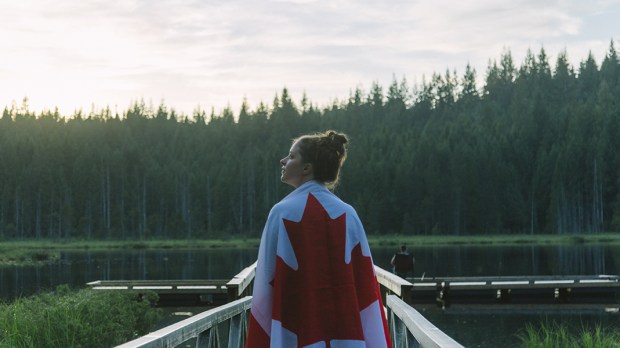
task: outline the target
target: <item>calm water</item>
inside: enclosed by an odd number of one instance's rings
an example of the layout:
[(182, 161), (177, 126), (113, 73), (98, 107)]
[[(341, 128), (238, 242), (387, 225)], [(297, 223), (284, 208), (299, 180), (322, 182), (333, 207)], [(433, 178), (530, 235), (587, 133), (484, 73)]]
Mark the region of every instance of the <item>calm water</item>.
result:
[[(102, 252), (64, 252), (59, 263), (37, 267), (0, 267), (0, 296), (4, 301), (20, 296), (26, 296), (41, 290), (52, 289), (61, 284), (68, 284), (74, 287), (84, 287), (87, 282), (98, 280), (139, 279), (228, 279), (255, 261), (257, 250), (219, 250)], [(468, 276), (562, 275), (620, 274), (620, 246), (590, 245), (573, 246), (551, 246), (471, 247), (467, 246), (449, 247), (425, 247), (412, 249), (416, 259), (415, 277)], [(524, 328), (527, 323), (537, 324), (542, 320), (561, 322), (580, 328), (585, 325), (601, 324), (606, 327), (620, 328), (620, 314), (607, 308), (619, 308), (616, 304), (579, 307), (568, 305), (525, 305), (521, 306), (505, 305), (454, 305), (444, 311), (433, 305), (416, 305), (417, 309), (442, 330), (467, 347), (516, 347), (518, 342), (514, 335)], [(374, 263), (387, 270), (394, 249), (374, 248), (373, 252)]]

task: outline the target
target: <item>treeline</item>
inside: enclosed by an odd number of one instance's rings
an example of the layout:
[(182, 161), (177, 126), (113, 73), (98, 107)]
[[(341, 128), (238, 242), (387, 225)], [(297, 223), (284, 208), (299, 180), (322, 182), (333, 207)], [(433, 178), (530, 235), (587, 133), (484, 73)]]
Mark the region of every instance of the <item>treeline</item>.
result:
[(600, 66), (590, 54), (577, 68), (569, 64), (566, 54), (560, 54), (552, 65), (543, 48), (536, 54), (530, 52), (518, 67), (509, 52), (489, 63), (482, 88), (476, 87), (477, 72), (468, 66), (462, 76), (449, 70), (415, 86), (395, 79), (386, 90), (375, 82), (368, 91), (353, 90), (348, 99), (320, 108), (306, 98), (294, 103), (285, 88), (269, 103), (250, 110), (245, 102), (237, 116), (228, 107), (218, 114), (196, 110), (191, 116), (180, 115), (165, 105), (151, 107), (139, 101), (120, 115), (107, 109), (63, 117), (56, 111), (45, 111), (38, 115), (28, 110), (27, 100), (20, 106), (5, 107), (0, 120), (0, 239), (46, 238), (212, 238), (230, 234), (259, 235), (270, 207), (291, 190), (281, 183), (279, 159), (287, 154), (292, 138), (308, 132), (336, 129), (351, 136), (349, 156), (337, 194), (357, 208), (368, 233), (440, 234), (551, 233), (585, 233), (620, 230), (620, 60), (612, 42)]

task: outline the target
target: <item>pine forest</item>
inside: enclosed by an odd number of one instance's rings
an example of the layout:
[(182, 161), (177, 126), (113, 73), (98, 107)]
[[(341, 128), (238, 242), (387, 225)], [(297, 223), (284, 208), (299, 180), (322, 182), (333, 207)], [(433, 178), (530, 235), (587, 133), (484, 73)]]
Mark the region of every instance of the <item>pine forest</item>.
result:
[(154, 107), (140, 100), (121, 113), (108, 109), (64, 115), (52, 110), (36, 114), (28, 109), (28, 101), (4, 107), (0, 120), (0, 240), (33, 239), (127, 239), (218, 238), (231, 235), (258, 237), (271, 207), (291, 190), (280, 181), (280, 159), (288, 153), (293, 138), (303, 134), (331, 129), (346, 133), (350, 138), (348, 156), (336, 194), (355, 207), (369, 234), (438, 235), (531, 234), (573, 234), (620, 231), (620, 60), (612, 42), (600, 63), (591, 55), (573, 67), (564, 52), (551, 62), (545, 50), (529, 51), (522, 62), (514, 62), (510, 51), (505, 51), (498, 60), (491, 60), (483, 74), (468, 66), (462, 74), (447, 69), (414, 85), (396, 77), (387, 88), (374, 82), (368, 91), (353, 88), (348, 98), (319, 107), (306, 97), (294, 102), (285, 87), (272, 99), (251, 110), (246, 102), (237, 113), (229, 107), (218, 113), (198, 109), (191, 115), (178, 114), (164, 103)]

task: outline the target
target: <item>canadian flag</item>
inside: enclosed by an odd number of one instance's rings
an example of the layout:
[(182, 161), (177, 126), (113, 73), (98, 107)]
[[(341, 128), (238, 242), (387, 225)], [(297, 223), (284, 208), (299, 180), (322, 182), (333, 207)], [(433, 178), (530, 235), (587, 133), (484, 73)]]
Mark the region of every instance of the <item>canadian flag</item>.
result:
[(354, 209), (317, 182), (311, 181), (299, 187), (272, 208), (262, 235), (254, 284), (251, 313), (246, 347), (391, 347), (386, 321), (369, 247), (361, 222)]

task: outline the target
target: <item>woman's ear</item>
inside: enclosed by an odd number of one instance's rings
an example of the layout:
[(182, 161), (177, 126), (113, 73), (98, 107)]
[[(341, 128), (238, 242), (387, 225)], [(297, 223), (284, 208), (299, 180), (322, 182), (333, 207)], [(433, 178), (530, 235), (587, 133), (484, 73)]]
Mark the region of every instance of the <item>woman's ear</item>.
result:
[(307, 175), (312, 173), (313, 171), (313, 167), (311, 163), (305, 163), (303, 169), (304, 174)]

